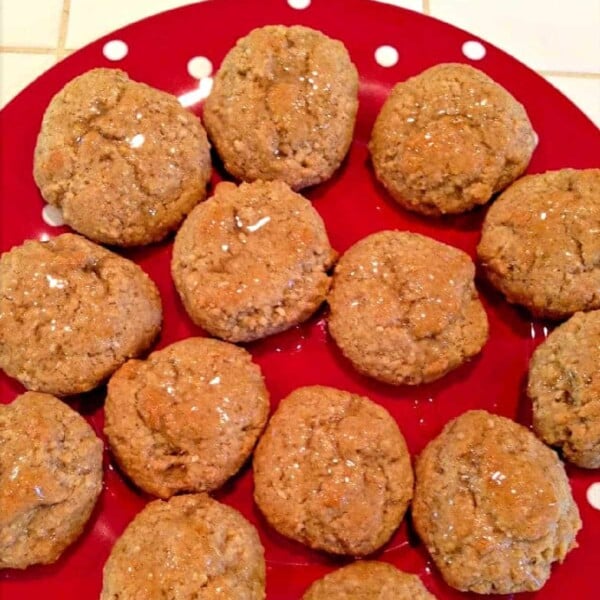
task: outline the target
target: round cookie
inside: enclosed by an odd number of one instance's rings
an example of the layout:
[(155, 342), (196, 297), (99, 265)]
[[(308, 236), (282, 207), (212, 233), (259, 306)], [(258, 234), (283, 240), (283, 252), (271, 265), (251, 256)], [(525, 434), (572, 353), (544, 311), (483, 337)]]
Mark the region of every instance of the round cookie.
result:
[(434, 596), (428, 591), (417, 576), (400, 571), (388, 563), (373, 561), (358, 561), (334, 571), (313, 583), (304, 594), (301, 600), (435, 600)]
[(418, 384), (434, 380), (456, 368), (478, 353), (486, 342), (488, 334), (487, 317), (474, 285), (475, 268), (469, 256), (460, 250), (419, 234), (395, 231), (382, 231), (362, 239), (345, 252), (336, 266), (328, 302), (330, 306), (329, 331), (342, 352), (361, 373), (390, 384)]
[(600, 468), (600, 310), (587, 313), (577, 313), (565, 323), (556, 328), (536, 350), (530, 363), (528, 387), (528, 394), (533, 402), (533, 425), (538, 436), (548, 444), (561, 449), (565, 458), (583, 468)]
[(172, 275), (179, 294), (188, 313), (194, 322), (212, 335), (233, 342), (252, 341), (284, 330), (309, 318), (325, 299), (330, 283), (328, 271), (337, 257), (329, 242), (323, 221), (308, 200), (292, 191), (284, 182), (257, 182), (242, 184), (238, 187), (231, 183), (219, 183), (214, 196), (193, 210), (176, 236), (172, 262)]
[(575, 170), (565, 169), (522, 178), (505, 191), (490, 208), (484, 221), (478, 254), (489, 281), (504, 294), (509, 302), (524, 305), (535, 316), (557, 319), (565, 318), (580, 310), (600, 309), (600, 169)]
[(358, 105), (358, 74), (343, 44), (307, 27), (275, 25), (258, 28), (239, 40), (225, 58), (214, 80), (212, 91), (205, 103), (203, 117), (208, 133), (227, 170), (238, 179), (249, 181), (259, 179), (284, 181), (297, 190), (329, 179), (339, 166), (350, 147)]
[(464, 212), (489, 201), (492, 195), (506, 187), (526, 169), (537, 142), (536, 136), (523, 106), (506, 90), (482, 72), (467, 65), (450, 63), (437, 65), (395, 86), (375, 122), (369, 147), (376, 176), (396, 201), (406, 209), (428, 215)]
[(134, 263), (74, 234), (64, 234), (43, 242), (30, 240), (0, 256), (0, 368), (30, 389), (63, 396), (86, 392), (96, 387), (129, 358), (139, 355), (147, 350), (160, 331), (162, 313), (159, 293), (151, 279)]
[(53, 396), (28, 391), (8, 405), (0, 405), (0, 568), (15, 568), (22, 569), (34, 564), (48, 564), (57, 560), (64, 550), (80, 536), (91, 514), (102, 488), (102, 461), (103, 445), (87, 422), (76, 412)]
[(413, 472), (405, 441), (395, 421), (385, 409), (366, 398), (343, 391), (321, 386), (298, 388), (281, 402), (258, 443), (253, 460), (255, 500), (268, 522), (281, 534), (316, 549), (340, 555), (364, 556), (374, 552), (386, 543), (400, 524), (412, 496), (413, 486)]
[(237, 511), (212, 499), (206, 493), (173, 497), (167, 502), (160, 500), (152, 501), (135, 517), (115, 544), (104, 568), (103, 585), (101, 600), (121, 600), (138, 598), (146, 600), (162, 600), (167, 597), (176, 600), (221, 598), (231, 600), (263, 600), (265, 596), (265, 570), (264, 552), (255, 528)]
[(144, 491), (166, 499), (176, 493), (209, 491), (219, 487), (239, 470), (250, 454), (267, 421), (269, 410), (269, 397), (260, 370), (247, 351), (231, 344), (207, 338), (190, 338), (173, 344), (152, 354), (145, 360), (131, 360), (121, 367), (109, 381), (105, 409), (105, 429), (113, 454), (123, 471)]
[(508, 419), (480, 410), (467, 412), (447, 424), (440, 435), (429, 443), (417, 460), (415, 494), (412, 507), (413, 522), (417, 532), (427, 547), (446, 582), (457, 590), (481, 593), (505, 594), (539, 590), (550, 576), (552, 562), (563, 560), (568, 552), (577, 545), (575, 539), (581, 523), (564, 468), (557, 456), (524, 427)]
[(125, 72), (115, 69), (93, 69), (69, 82), (51, 101), (45, 113), (34, 156), (34, 177), (44, 199), (49, 203), (62, 209), (65, 222), (78, 232), (100, 243), (123, 246), (143, 245), (158, 241), (177, 228), (185, 216), (206, 194), (206, 187), (211, 171), (209, 147), (206, 134), (198, 118), (180, 105), (176, 97), (130, 79)]

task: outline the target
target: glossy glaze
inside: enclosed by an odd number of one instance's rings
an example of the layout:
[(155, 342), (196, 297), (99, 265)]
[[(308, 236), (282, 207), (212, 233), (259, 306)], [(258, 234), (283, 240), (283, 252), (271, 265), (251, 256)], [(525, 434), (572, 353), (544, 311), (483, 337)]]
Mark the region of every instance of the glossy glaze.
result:
[[(33, 150), (43, 111), (53, 95), (71, 78), (94, 66), (118, 66), (128, 71), (133, 78), (175, 93), (200, 115), (199, 101), (210, 87), (210, 79), (199, 83), (186, 73), (188, 59), (204, 54), (216, 67), (237, 38), (265, 23), (306, 24), (344, 41), (361, 75), (360, 104), (355, 139), (348, 157), (332, 181), (306, 191), (325, 221), (333, 247), (342, 252), (363, 236), (386, 228), (410, 229), (464, 249), (473, 257), (484, 210), (445, 220), (426, 220), (400, 210), (376, 182), (369, 164), (366, 146), (374, 120), (392, 84), (441, 61), (467, 61), (461, 51), (462, 44), (474, 36), (418, 14), (363, 0), (314, 0), (308, 10), (293, 11), (284, 0), (265, 0), (260, 9), (236, 0), (216, 0), (165, 13), (110, 35), (66, 59), (17, 97), (1, 114), (3, 155), (0, 236), (3, 251), (29, 237), (48, 236), (64, 230), (46, 225), (40, 216), (44, 205), (31, 176)], [(274, 406), (296, 386), (314, 384), (331, 385), (369, 396), (387, 408), (397, 419), (412, 454), (420, 451), (448, 420), (470, 408), (482, 408), (530, 423), (530, 410), (522, 392), (529, 355), (548, 331), (546, 322), (532, 322), (524, 312), (509, 305), (483, 282), (479, 286), (490, 321), (490, 340), (478, 358), (436, 382), (412, 388), (386, 386), (360, 376), (348, 365), (326, 333), (323, 310), (303, 326), (247, 346), (264, 371)], [(101, 587), (101, 569), (113, 542), (147, 499), (127, 485), (105, 456), (105, 489), (86, 534), (57, 564), (20, 573), (0, 572), (0, 594), (12, 600), (28, 599), (42, 594), (44, 598), (97, 598)], [(600, 155), (600, 134), (590, 121), (550, 85), (509, 56), (486, 44), (487, 55), (475, 65), (501, 83), (525, 105), (540, 139), (528, 171), (532, 173), (569, 166), (581, 168), (595, 166)], [(283, 539), (265, 525), (252, 501), (252, 477), (248, 469), (215, 496), (237, 508), (258, 526), (267, 553), (268, 600), (292, 600), (299, 597), (308, 584), (341, 563)], [(600, 562), (599, 515), (586, 501), (586, 491), (599, 475), (571, 467), (567, 468), (584, 523), (578, 545), (535, 599), (562, 599), (564, 588), (581, 600), (596, 597), (595, 568)], [(164, 304), (165, 320), (160, 346), (199, 332), (184, 313), (169, 275), (171, 239), (162, 244), (125, 253), (138, 262), (158, 283)], [(418, 574), (438, 598), (468, 598), (446, 587), (405, 521), (379, 557)], [(102, 404), (103, 390), (72, 402), (100, 433), (103, 423)], [(397, 45), (401, 60), (389, 70), (375, 64), (374, 51), (383, 44)], [(130, 46), (127, 58), (114, 64), (103, 57), (102, 46), (111, 39), (122, 39)], [(0, 376), (1, 401), (8, 402), (23, 389), (13, 380)]]

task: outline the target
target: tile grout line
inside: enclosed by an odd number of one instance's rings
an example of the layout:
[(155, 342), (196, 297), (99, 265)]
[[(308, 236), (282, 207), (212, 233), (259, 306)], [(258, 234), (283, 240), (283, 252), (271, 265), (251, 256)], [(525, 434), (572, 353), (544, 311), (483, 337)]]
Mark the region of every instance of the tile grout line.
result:
[[(71, 0), (63, 0), (63, 4), (59, 29), (59, 34), (56, 48), (31, 46), (0, 46), (0, 52), (5, 53), (46, 55), (55, 54), (57, 59), (60, 60), (75, 50), (65, 48), (70, 12)], [(546, 77), (557, 77), (574, 78), (593, 80), (600, 79), (600, 73), (594, 72), (547, 70), (535, 70), (540, 75)], [(422, 0), (422, 9), (424, 14), (429, 15), (431, 14), (430, 0)]]
[[(0, 53), (15, 54), (25, 54), (48, 55), (56, 54), (59, 59), (64, 57), (76, 51), (76, 48), (67, 48), (59, 46), (56, 48), (48, 47), (26, 46), (0, 46)], [(595, 80), (600, 79), (600, 73), (596, 72), (567, 71), (551, 70), (534, 70), (540, 75), (546, 77), (562, 77), (576, 79), (580, 79)]]
[[(60, 41), (56, 48), (37, 46), (0, 46), (0, 52), (12, 54), (30, 54), (45, 55), (56, 54), (57, 58), (61, 58), (77, 50), (76, 48), (66, 48), (64, 44), (66, 36), (66, 24), (64, 38)], [(550, 70), (539, 69), (535, 70), (539, 75), (570, 78), (575, 78), (593, 80), (600, 79), (600, 72), (572, 71)], [(71, 0), (65, 0), (66, 5)]]
[(58, 39), (56, 51), (56, 56), (57, 60), (60, 60), (66, 56), (65, 48), (69, 21), (71, 0), (63, 0), (63, 6), (62, 8)]
[(572, 78), (589, 79), (593, 80), (600, 79), (600, 73), (596, 72), (579, 72), (575, 71), (543, 70), (538, 70), (537, 73), (543, 76), (550, 76)]
[(56, 54), (56, 49), (51, 47), (23, 46), (0, 46), (0, 52), (4, 53), (23, 54)]

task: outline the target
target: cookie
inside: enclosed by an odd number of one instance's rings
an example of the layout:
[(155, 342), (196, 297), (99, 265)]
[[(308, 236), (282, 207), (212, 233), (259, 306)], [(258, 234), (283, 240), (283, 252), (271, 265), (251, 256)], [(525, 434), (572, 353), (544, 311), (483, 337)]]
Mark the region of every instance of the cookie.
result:
[(600, 468), (600, 310), (587, 313), (577, 313), (565, 323), (556, 328), (535, 351), (530, 363), (528, 386), (528, 394), (533, 403), (533, 423), (535, 431), (544, 442), (561, 450), (566, 459), (583, 468)]
[(150, 355), (147, 360), (131, 360), (121, 367), (109, 381), (105, 409), (105, 429), (113, 454), (123, 471), (144, 491), (165, 498), (177, 493), (210, 491), (219, 487), (239, 470), (252, 451), (259, 435), (265, 426), (269, 411), (269, 397), (260, 370), (247, 351), (231, 344), (207, 338), (190, 338), (173, 344)]
[(255, 528), (237, 511), (212, 499), (206, 493), (173, 497), (167, 502), (160, 500), (152, 501), (135, 517), (115, 544), (104, 568), (103, 585), (101, 600), (126, 600), (130, 599), (161, 600), (168, 598), (173, 600), (221, 598), (231, 600), (263, 600), (265, 596), (265, 569), (264, 552)]
[(228, 172), (240, 180), (283, 180), (296, 190), (328, 180), (340, 165), (351, 144), (358, 103), (358, 74), (343, 44), (307, 27), (275, 25), (256, 29), (239, 40), (223, 61), (214, 81), (212, 91), (204, 106), (203, 119), (211, 139)]
[(522, 178), (505, 191), (490, 208), (484, 221), (478, 253), (483, 269), (491, 283), (504, 294), (509, 302), (523, 305), (535, 316), (556, 319), (566, 318), (576, 312), (600, 308), (600, 169), (575, 170), (565, 169)]
[(328, 302), (331, 308), (328, 323), (329, 331), (342, 352), (360, 373), (390, 384), (418, 384), (435, 380), (464, 363), (479, 352), (487, 340), (488, 332), (487, 317), (474, 285), (475, 268), (469, 256), (460, 250), (419, 234), (395, 231), (382, 231), (362, 239), (345, 252), (336, 266)]
[(12, 568), (23, 569), (34, 564), (47, 564), (55, 562), (66, 548), (80, 536), (91, 514), (102, 488), (102, 459), (103, 445), (87, 422), (77, 413), (54, 396), (28, 391), (8, 405), (0, 405), (0, 568)]
[(440, 435), (429, 443), (417, 460), (415, 494), (412, 507), (413, 522), (417, 532), (427, 547), (446, 582), (457, 590), (481, 593), (508, 594), (539, 590), (549, 578), (552, 563), (563, 560), (569, 551), (577, 545), (575, 539), (581, 523), (564, 468), (554, 452), (545, 446), (526, 428), (508, 419), (480, 410), (467, 412), (447, 424)]
[(43, 243), (32, 239), (0, 256), (0, 366), (8, 375), (17, 379), (28, 389), (64, 396), (85, 392), (96, 387), (129, 358), (137, 356), (147, 350), (160, 331), (162, 313), (159, 293), (151, 279), (134, 263), (74, 234), (63, 234)]
[(385, 544), (400, 524), (412, 496), (413, 472), (405, 441), (396, 423), (386, 410), (368, 399), (348, 392), (321, 386), (298, 388), (281, 402), (256, 448), (253, 463), (256, 503), (272, 527), (283, 535), (316, 549), (335, 554), (358, 556), (368, 555)]
[(212, 335), (233, 342), (251, 341), (285, 330), (309, 318), (325, 299), (330, 283), (329, 270), (337, 256), (330, 245), (323, 221), (307, 199), (293, 192), (284, 182), (257, 182), (237, 186), (231, 183), (222, 183), (217, 186), (214, 196), (194, 209), (176, 236), (172, 264), (172, 276), (185, 308), (193, 321)]
[(434, 596), (429, 593), (418, 577), (401, 571), (387, 563), (375, 561), (358, 561), (334, 571), (313, 583), (303, 595), (302, 600), (435, 600)]
[(180, 105), (176, 97), (130, 79), (125, 72), (115, 69), (93, 69), (69, 82), (51, 101), (45, 112), (34, 155), (34, 178), (45, 200), (62, 210), (64, 221), (78, 232), (100, 243), (122, 246), (137, 246), (159, 241), (178, 227), (182, 220), (197, 203), (205, 198), (211, 167), (207, 136), (198, 118)]
[(376, 119), (369, 146), (376, 177), (400, 205), (406, 209), (427, 215), (461, 213), (488, 202), (493, 195), (503, 189), (525, 171), (538, 140), (524, 108), (510, 93), (479, 70), (463, 64), (439, 64), (395, 86)]

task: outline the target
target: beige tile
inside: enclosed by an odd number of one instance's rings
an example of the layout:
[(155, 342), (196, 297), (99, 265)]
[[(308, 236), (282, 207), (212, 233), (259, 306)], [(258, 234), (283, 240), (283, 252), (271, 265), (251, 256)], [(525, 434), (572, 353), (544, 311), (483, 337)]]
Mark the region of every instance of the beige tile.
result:
[(56, 47), (58, 39), (61, 16), (63, 4), (63, 0), (0, 0), (0, 46), (33, 46)]
[(405, 8), (419, 12), (423, 12), (423, 0), (376, 0), (376, 1), (400, 7)]
[(546, 76), (547, 80), (561, 91), (570, 99), (600, 128), (600, 78), (592, 79), (588, 78), (553, 76)]
[(538, 70), (581, 71), (600, 72), (600, 2), (596, 0), (515, 0), (489, 1), (477, 0), (430, 0), (431, 15), (472, 32), (505, 50), (523, 62)]
[(49, 68), (55, 64), (56, 60), (55, 55), (29, 54), (17, 54), (2, 52), (0, 55), (0, 106), (2, 107), (12, 99), (23, 88)]
[(66, 41), (66, 48), (78, 48), (116, 29), (153, 14), (190, 3), (190, 0), (71, 0), (70, 17)]

